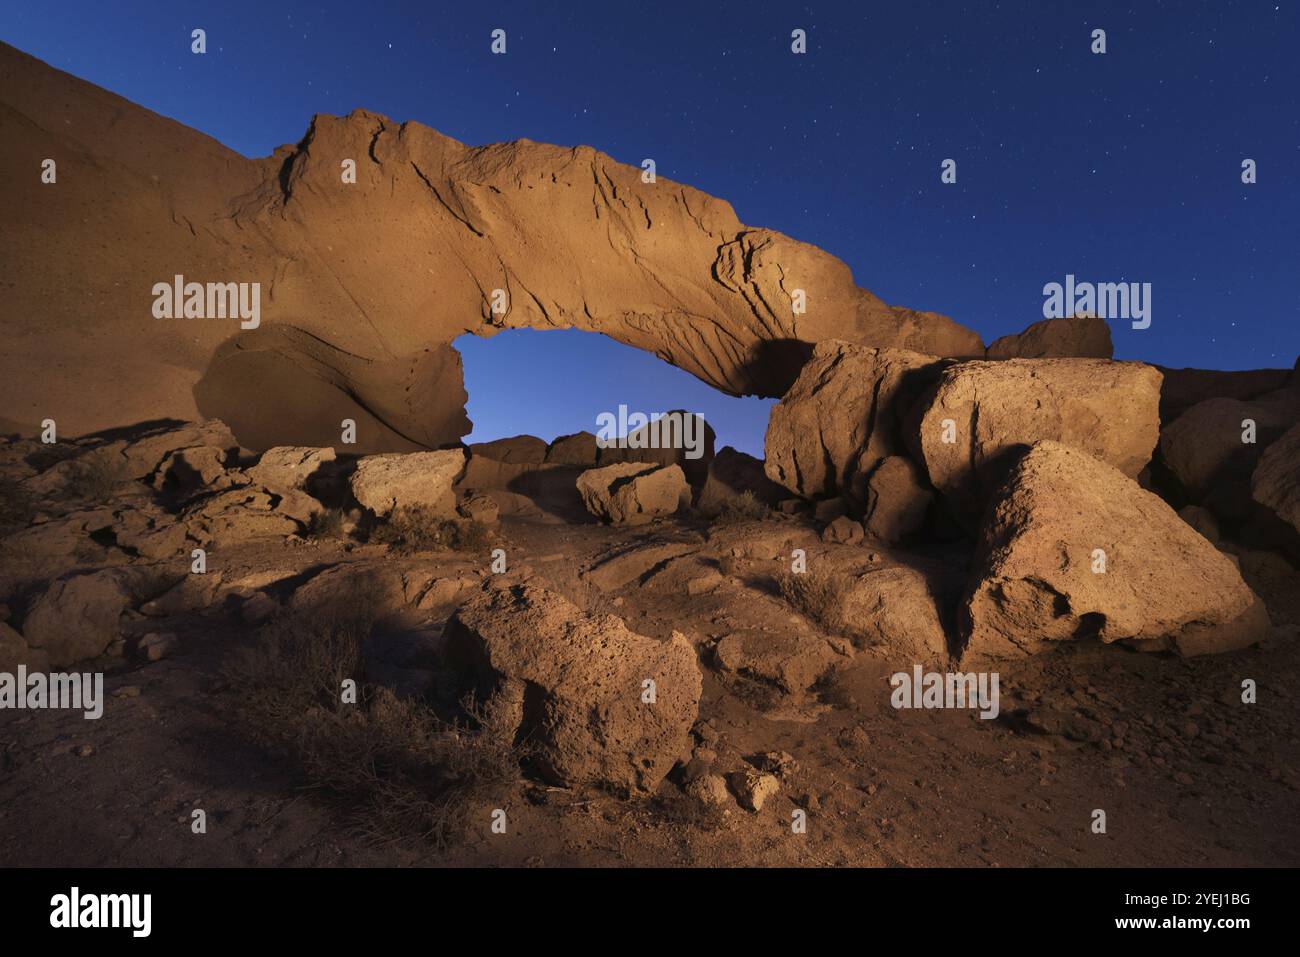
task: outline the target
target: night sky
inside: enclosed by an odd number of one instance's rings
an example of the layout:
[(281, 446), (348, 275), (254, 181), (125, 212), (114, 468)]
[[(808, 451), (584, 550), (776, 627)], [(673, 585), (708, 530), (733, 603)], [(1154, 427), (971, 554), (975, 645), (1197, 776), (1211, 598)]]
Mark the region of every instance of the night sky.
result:
[[(1300, 15), (1296, 2), (786, 3), (499, 3), (314, 3), (290, 14), (279, 3), (66, 2), (0, 6), (0, 38), (54, 65), (197, 129), (251, 157), (300, 138), (314, 112), (345, 114), (358, 107), (426, 124), (472, 145), (523, 137), (565, 145), (589, 144), (631, 165), (653, 156), (660, 174), (729, 200), (745, 223), (773, 228), (822, 247), (848, 262), (858, 283), (891, 303), (946, 313), (991, 340), (1042, 318), (1043, 286), (1073, 273), (1082, 281), (1152, 283), (1152, 325), (1143, 332), (1112, 322), (1117, 356), (1178, 366), (1238, 369), (1292, 365), (1300, 346)], [(526, 432), (548, 437), (593, 426), (596, 413), (624, 403), (647, 412), (683, 406), (706, 414), (724, 442), (760, 455), (768, 402), (729, 399), (650, 356), (589, 334), (521, 332), (461, 343), (477, 440)], [(208, 54), (190, 54), (190, 30), (207, 30)], [(490, 54), (490, 32), (507, 30), (508, 54)], [(940, 184), (940, 163), (957, 160), (957, 184)], [(808, 53), (792, 54), (790, 33), (807, 30)], [(1240, 181), (1245, 157), (1257, 161), (1258, 183)], [(1107, 32), (1107, 53), (1089, 51), (1096, 27)]]

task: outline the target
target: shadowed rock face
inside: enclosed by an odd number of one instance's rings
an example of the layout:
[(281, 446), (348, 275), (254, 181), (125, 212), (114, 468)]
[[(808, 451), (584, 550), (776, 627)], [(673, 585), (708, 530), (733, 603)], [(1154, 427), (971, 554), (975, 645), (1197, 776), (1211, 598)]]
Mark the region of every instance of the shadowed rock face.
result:
[[(828, 338), (939, 355), (983, 355), (979, 336), (942, 316), (890, 306), (854, 284), (847, 265), (816, 247), (739, 222), (729, 204), (667, 179), (644, 184), (640, 172), (588, 147), (565, 148), (525, 141), (471, 148), (424, 126), (357, 110), (348, 117), (316, 116), (302, 141), (263, 159), (248, 160), (212, 140), (0, 44), (0, 174), (8, 184), (0, 254), (18, 281), (0, 288), (11, 339), (0, 363), (0, 403), (9, 424), (29, 425), (52, 416), (69, 435), (160, 416), (220, 416), (249, 447), (329, 444), (344, 417), (358, 421), (358, 452), (402, 450), (453, 443), (469, 431), (459, 357), (448, 344), (466, 331), (486, 336), (508, 328), (582, 328), (646, 350), (730, 394), (782, 395), (817, 341)], [(242, 330), (237, 319), (154, 319), (152, 286), (179, 275), (187, 282), (261, 283), (260, 328)], [(42, 184), (40, 162), (48, 156), (57, 162), (57, 183)], [(796, 288), (807, 294), (806, 313), (792, 311)], [(51, 356), (75, 376), (49, 376)], [(345, 162), (355, 162), (355, 183), (343, 182)], [(493, 311), (494, 289), (503, 291), (502, 311)]]

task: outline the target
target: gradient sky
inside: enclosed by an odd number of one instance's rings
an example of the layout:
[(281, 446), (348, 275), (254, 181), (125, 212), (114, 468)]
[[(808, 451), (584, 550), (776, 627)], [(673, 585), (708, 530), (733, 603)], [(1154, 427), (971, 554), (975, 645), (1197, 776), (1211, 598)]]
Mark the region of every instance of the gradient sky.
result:
[[(742, 220), (815, 243), (848, 262), (858, 283), (892, 303), (945, 313), (992, 339), (1042, 318), (1043, 286), (1073, 273), (1082, 280), (1151, 282), (1153, 322), (1144, 332), (1112, 322), (1117, 356), (1171, 365), (1234, 369), (1291, 365), (1300, 349), (1300, 10), (1295, 2), (900, 2), (554, 3), (314, 3), (290, 14), (279, 3), (93, 2), (0, 5), (0, 39), (255, 157), (300, 138), (314, 112), (345, 114), (358, 107), (426, 124), (472, 145), (522, 137), (565, 145), (589, 144), (631, 165), (653, 156), (660, 174), (729, 200)], [(462, 339), (475, 440), (527, 432), (548, 437), (593, 426), (596, 413), (623, 402), (646, 412), (681, 406), (706, 413), (724, 443), (760, 455), (768, 401), (730, 399), (647, 355), (590, 334), (520, 332), (468, 343)], [(808, 54), (790, 53), (790, 31), (798, 26), (809, 34)], [(951, 156), (959, 165), (956, 185), (940, 184), (940, 163)], [(208, 55), (190, 54), (190, 30), (207, 30)], [(508, 54), (490, 55), (490, 31), (508, 31)], [(1090, 53), (1092, 29), (1107, 30), (1107, 54)], [(1241, 161), (1257, 161), (1259, 183), (1242, 185)]]

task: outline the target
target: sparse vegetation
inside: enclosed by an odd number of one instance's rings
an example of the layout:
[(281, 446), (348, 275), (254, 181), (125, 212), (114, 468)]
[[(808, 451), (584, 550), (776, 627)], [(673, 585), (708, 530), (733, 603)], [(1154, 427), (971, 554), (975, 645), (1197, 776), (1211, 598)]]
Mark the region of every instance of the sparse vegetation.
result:
[(779, 584), (782, 597), (794, 608), (830, 632), (843, 632), (849, 627), (845, 607), (854, 579), (846, 573), (832, 570), (817, 570), (798, 574), (787, 572), (780, 577)]
[(464, 551), (480, 551), (492, 538), (492, 530), (486, 523), (472, 519), (445, 519), (435, 510), (427, 506), (405, 506), (394, 509), (385, 522), (374, 527), (369, 535), (370, 541), (386, 544), (395, 551), (402, 554), (441, 549), (450, 549)]
[(321, 510), (312, 514), (307, 524), (306, 533), (308, 537), (320, 540), (327, 539), (335, 539), (343, 537), (343, 527), (347, 519), (347, 514), (341, 507)]
[[(466, 702), (467, 723), (444, 722), (422, 701), (399, 698), (388, 689), (363, 684), (363, 648), (373, 629), (373, 615), (363, 608), (346, 615), (282, 614), (262, 629), (254, 645), (242, 650), (224, 669), (230, 695), (237, 703), (239, 723), (250, 737), (291, 759), (310, 786), (347, 812), (361, 833), (376, 842), (418, 837), (443, 845), (468, 829), (467, 815), (489, 802), (502, 800), (503, 791), (518, 781), (523, 750), (495, 728), (493, 718)], [(356, 681), (357, 703), (343, 702), (343, 681)]]
[(731, 524), (745, 522), (766, 520), (773, 517), (773, 511), (750, 490), (746, 490), (740, 494), (728, 499), (713, 518), (714, 524)]

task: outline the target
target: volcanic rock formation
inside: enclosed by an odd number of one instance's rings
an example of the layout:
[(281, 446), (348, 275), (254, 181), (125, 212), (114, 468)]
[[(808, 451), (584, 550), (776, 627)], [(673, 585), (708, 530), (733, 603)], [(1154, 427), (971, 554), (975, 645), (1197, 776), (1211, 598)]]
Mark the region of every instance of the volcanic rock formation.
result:
[[(456, 337), (522, 327), (593, 330), (652, 353), (730, 394), (782, 395), (816, 342), (829, 338), (943, 355), (983, 355), (979, 336), (940, 315), (893, 307), (855, 285), (847, 265), (822, 250), (772, 231), (744, 226), (727, 203), (665, 178), (643, 183), (641, 172), (587, 146), (568, 148), (521, 141), (473, 148), (421, 125), (359, 110), (346, 117), (317, 115), (300, 141), (261, 159), (247, 159), (202, 135), (0, 44), (0, 176), (6, 183), (6, 228), (0, 235), (0, 258), (26, 281), (0, 287), (9, 338), (0, 366), (0, 427), (29, 426), (52, 417), (69, 436), (161, 417), (220, 417), (248, 448), (336, 445), (342, 418), (356, 420), (355, 452), (404, 451), (452, 444), (469, 431)], [(260, 284), (260, 324), (254, 329), (232, 318), (154, 319), (154, 286), (183, 282)], [(57, 182), (41, 183), (42, 159), (56, 160)], [(76, 376), (49, 375), (51, 356)], [(806, 293), (806, 312), (793, 312), (795, 289)]]

